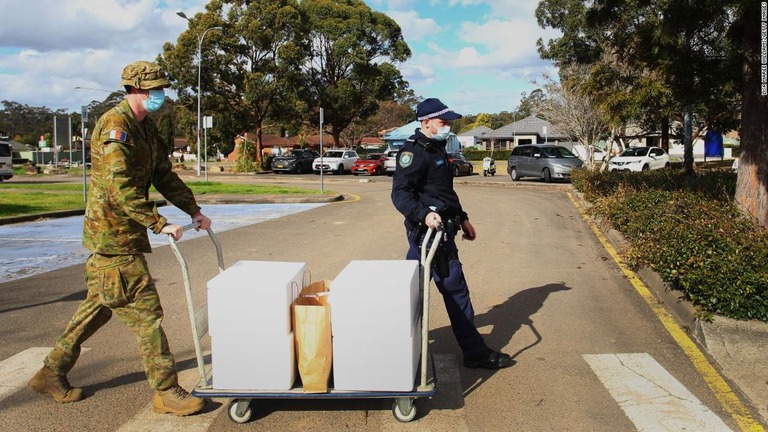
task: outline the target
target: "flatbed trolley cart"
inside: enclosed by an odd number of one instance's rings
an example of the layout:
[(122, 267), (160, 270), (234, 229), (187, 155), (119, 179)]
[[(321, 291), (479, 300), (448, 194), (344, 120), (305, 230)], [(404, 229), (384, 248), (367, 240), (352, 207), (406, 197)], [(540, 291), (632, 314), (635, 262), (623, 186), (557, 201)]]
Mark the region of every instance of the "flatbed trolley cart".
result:
[[(228, 409), (229, 418), (236, 423), (246, 423), (251, 419), (252, 413), (251, 401), (255, 399), (335, 399), (394, 398), (392, 410), (394, 417), (400, 422), (408, 422), (416, 418), (417, 410), (415, 402), (417, 398), (434, 396), (437, 391), (437, 378), (433, 360), (428, 350), (430, 270), (431, 263), (443, 234), (442, 229), (436, 230), (429, 228), (421, 245), (420, 274), (420, 290), (422, 302), (422, 333), (421, 360), (413, 390), (400, 392), (390, 391), (343, 391), (330, 388), (327, 393), (304, 393), (302, 387), (296, 386), (287, 391), (243, 390), (219, 389), (212, 387), (212, 374), (206, 370), (202, 346), (202, 338), (208, 331), (207, 304), (198, 310), (194, 303), (187, 264), (173, 237), (169, 234), (169, 243), (181, 266), (184, 280), (189, 317), (193, 334), (196, 357), (200, 382), (191, 392), (194, 396), (206, 398), (218, 397), (232, 399)], [(213, 231), (209, 228), (207, 232), (216, 249), (220, 273), (225, 271), (221, 246)], [(185, 231), (195, 228), (200, 224), (193, 223), (183, 227)]]

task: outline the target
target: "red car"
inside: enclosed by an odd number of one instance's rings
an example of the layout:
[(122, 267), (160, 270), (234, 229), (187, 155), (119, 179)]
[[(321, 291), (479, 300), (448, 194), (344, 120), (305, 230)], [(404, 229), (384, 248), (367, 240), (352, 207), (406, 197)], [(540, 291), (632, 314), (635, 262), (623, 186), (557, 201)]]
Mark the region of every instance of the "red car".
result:
[(376, 175), (380, 175), (386, 172), (385, 162), (387, 161), (387, 157), (382, 153), (373, 153), (363, 156), (355, 162), (351, 170), (353, 175), (363, 174)]

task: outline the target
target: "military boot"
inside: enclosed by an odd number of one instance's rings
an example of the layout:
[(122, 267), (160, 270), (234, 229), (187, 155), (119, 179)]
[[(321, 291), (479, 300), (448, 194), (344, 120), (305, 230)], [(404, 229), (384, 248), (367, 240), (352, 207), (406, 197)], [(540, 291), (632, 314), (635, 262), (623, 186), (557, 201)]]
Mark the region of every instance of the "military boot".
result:
[(65, 375), (57, 375), (54, 371), (47, 367), (42, 367), (31, 379), (28, 384), (29, 388), (41, 394), (47, 393), (51, 395), (56, 402), (61, 403), (66, 403), (80, 401), (83, 397), (83, 392), (82, 388), (75, 388), (70, 385)]
[(156, 413), (170, 413), (179, 416), (185, 416), (199, 412), (203, 408), (205, 403), (204, 399), (193, 396), (185, 390), (180, 385), (176, 385), (166, 390), (158, 390), (153, 399), (153, 408)]

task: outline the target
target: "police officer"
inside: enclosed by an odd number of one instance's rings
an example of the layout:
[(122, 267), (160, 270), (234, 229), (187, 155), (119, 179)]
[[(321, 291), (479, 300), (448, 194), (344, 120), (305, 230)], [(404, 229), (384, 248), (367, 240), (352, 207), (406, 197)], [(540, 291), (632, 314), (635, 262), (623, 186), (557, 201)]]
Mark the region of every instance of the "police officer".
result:
[(96, 124), (92, 136), (92, 178), (84, 216), (83, 245), (92, 252), (85, 264), (85, 277), (88, 289), (86, 298), (79, 306), (68, 326), (44, 361), (44, 367), (35, 374), (28, 385), (37, 392), (50, 394), (57, 403), (77, 402), (83, 398), (83, 390), (70, 385), (66, 376), (78, 359), (82, 344), (111, 318), (113, 313), (137, 335), (142, 360), (150, 385), (154, 390), (153, 407), (156, 412), (183, 415), (196, 413), (204, 407), (204, 400), (194, 397), (178, 385), (175, 363), (162, 327), (163, 312), (158, 295), (143, 254), (151, 252), (147, 231), (171, 235), (177, 240), (182, 237), (183, 227), (169, 223), (158, 212), (153, 201), (149, 201), (149, 189), (152, 185), (168, 200), (200, 223), (200, 229), (209, 229), (211, 221), (202, 214), (191, 191), (172, 170), (167, 151), (154, 122), (147, 115), (160, 108), (165, 99), (164, 90), (171, 82), (157, 64), (145, 61), (138, 61), (125, 66), (120, 80), (127, 93), (124, 100), (101, 117)]
[(435, 228), (444, 227), (445, 236), (434, 258), (431, 273), (440, 293), (442, 294), (453, 332), (463, 353), (464, 367), (495, 369), (508, 367), (515, 363), (509, 355), (489, 349), (474, 324), (474, 314), (469, 291), (458, 255), (455, 236), (460, 228), (463, 233), (462, 237), (470, 241), (476, 239), (476, 233), (453, 188), (453, 173), (445, 148), (452, 121), (462, 116), (452, 111), (438, 99), (430, 97), (417, 105), (417, 119), (421, 124), (398, 152), (396, 170), (394, 174), (391, 198), (397, 210), (405, 216), (405, 225), (409, 247), (406, 258), (416, 260), (420, 258), (420, 246), (428, 227)]

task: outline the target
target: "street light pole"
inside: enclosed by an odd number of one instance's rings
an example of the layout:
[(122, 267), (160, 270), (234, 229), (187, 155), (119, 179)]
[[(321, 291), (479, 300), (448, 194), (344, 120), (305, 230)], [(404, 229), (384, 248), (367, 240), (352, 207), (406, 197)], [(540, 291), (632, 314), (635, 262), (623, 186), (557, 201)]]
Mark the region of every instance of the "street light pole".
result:
[[(208, 28), (203, 32), (199, 39), (197, 51), (198, 63), (198, 79), (197, 90), (198, 94), (197, 113), (197, 118), (196, 141), (197, 153), (196, 170), (197, 176), (200, 176), (201, 170), (201, 165), (200, 161), (201, 157), (200, 139), (201, 119), (201, 81), (202, 59), (201, 49), (204, 38), (208, 31), (213, 30), (222, 30), (223, 28), (219, 26)], [(192, 25), (192, 22), (183, 11), (178, 11), (177, 15), (186, 20)]]
[(93, 88), (80, 86), (77, 86), (73, 88), (75, 89), (82, 90), (90, 90), (104, 92), (111, 94), (115, 93), (124, 94), (125, 94), (125, 91), (121, 90), (110, 90), (97, 88)]

